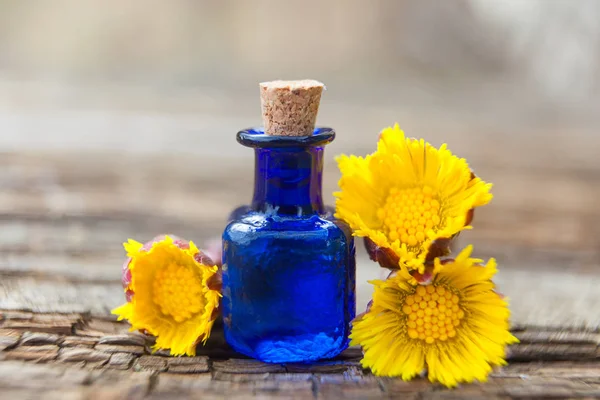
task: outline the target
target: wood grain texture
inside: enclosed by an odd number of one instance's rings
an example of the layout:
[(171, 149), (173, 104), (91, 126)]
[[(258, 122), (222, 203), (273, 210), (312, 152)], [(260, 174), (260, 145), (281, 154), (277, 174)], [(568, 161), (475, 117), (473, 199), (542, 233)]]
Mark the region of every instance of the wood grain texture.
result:
[[(253, 125), (253, 114), (228, 114), (216, 99), (212, 113), (193, 115), (159, 115), (159, 127), (146, 111), (130, 110), (111, 123), (86, 113), (66, 112), (55, 114), (42, 110), (0, 112), (0, 127), (15, 119), (27, 135), (0, 135), (0, 147), (11, 151), (0, 153), (0, 398), (46, 399), (189, 398), (296, 398), (300, 399), (379, 398), (600, 398), (600, 208), (600, 165), (597, 158), (597, 134), (576, 128), (564, 132), (561, 126), (513, 126), (510, 130), (497, 127), (496, 117), (487, 122), (472, 119), (470, 126), (442, 114), (403, 112), (403, 122), (411, 135), (424, 136), (435, 145), (448, 140), (451, 150), (468, 159), (479, 175), (494, 183), (494, 202), (475, 213), (475, 230), (460, 234), (457, 248), (473, 242), (477, 257), (497, 257), (501, 268), (497, 280), (500, 291), (510, 299), (514, 332), (522, 341), (508, 350), (509, 366), (495, 370), (488, 382), (446, 390), (421, 378), (408, 383), (395, 379), (374, 377), (360, 367), (361, 349), (351, 348), (335, 359), (308, 365), (270, 365), (240, 357), (227, 347), (217, 328), (208, 344), (194, 358), (171, 358), (166, 351), (151, 352), (152, 338), (129, 332), (126, 324), (117, 322), (109, 311), (124, 301), (118, 274), (124, 256), (121, 243), (128, 238), (144, 241), (160, 233), (174, 233), (197, 242), (200, 246), (221, 233), (228, 211), (250, 198), (252, 152), (235, 144), (234, 133), (238, 128)], [(332, 155), (339, 153), (371, 153), (382, 120), (396, 121), (398, 110), (380, 105), (361, 107), (360, 122), (347, 119), (351, 106), (329, 103), (325, 114), (343, 139), (328, 146), (324, 186), (325, 198), (331, 205), (338, 174)], [(367, 280), (386, 275), (370, 261), (359, 246), (357, 281), (359, 312), (373, 294)], [(80, 136), (82, 126), (90, 127), (90, 134)], [(39, 127), (51, 126), (52, 136)], [(136, 129), (123, 131), (123, 123)]]
[[(512, 321), (515, 326), (540, 326), (595, 329), (600, 328), (600, 293), (597, 289), (600, 285), (600, 276), (587, 273), (576, 273), (554, 269), (544, 270), (508, 267), (500, 269), (496, 280), (502, 293), (508, 297), (511, 305)], [(0, 272), (0, 307), (6, 309), (35, 311), (39, 313), (58, 312), (72, 312), (89, 313), (96, 316), (109, 316), (110, 310), (124, 302), (122, 289), (119, 281), (70, 277), (28, 272)], [(372, 294), (372, 287), (366, 280), (385, 277), (385, 271), (378, 268), (361, 256), (358, 261), (357, 285), (359, 310), (363, 309)], [(57, 326), (44, 328), (50, 329), (49, 333), (65, 331), (66, 327), (57, 322)], [(15, 328), (26, 329), (21, 322), (14, 322)], [(94, 335), (92, 327), (87, 327), (88, 335)]]
[[(148, 345), (153, 339), (137, 333), (113, 333), (125, 330), (127, 324), (107, 321), (89, 315), (59, 314), (44, 314), (39, 323), (50, 327), (70, 321), (72, 334), (48, 333), (51, 329), (30, 324), (36, 319), (36, 313), (19, 313), (8, 310), (0, 311), (0, 398), (33, 398), (39, 389), (44, 387), (44, 398), (102, 398), (109, 399), (132, 398), (195, 398), (201, 390), (202, 398), (246, 398), (250, 396), (265, 398), (316, 398), (320, 399), (404, 397), (411, 398), (464, 398), (469, 397), (506, 398), (591, 397), (600, 396), (600, 331), (568, 331), (544, 328), (529, 328), (514, 332), (523, 342), (511, 347), (508, 356), (509, 365), (495, 370), (487, 383), (466, 385), (450, 391), (421, 379), (406, 383), (398, 379), (374, 377), (360, 366), (361, 351), (352, 347), (334, 360), (318, 362), (310, 365), (290, 364), (267, 364), (241, 357), (232, 351), (224, 360), (223, 349), (214, 349), (215, 343), (221, 343), (222, 330), (216, 329), (204, 350), (205, 356), (187, 357), (171, 357), (152, 354)], [(7, 328), (16, 321), (29, 330), (23, 331)], [(94, 327), (95, 336), (85, 336), (88, 326)]]
[[(237, 148), (225, 163), (208, 154), (131, 154), (125, 157), (109, 153), (7, 153), (0, 159), (0, 307), (45, 312), (89, 312), (95, 315), (105, 315), (122, 301), (116, 270), (123, 260), (122, 242), (129, 237), (144, 241), (162, 232), (170, 232), (194, 240), (201, 246), (221, 234), (228, 211), (250, 197), (252, 154)], [(475, 214), (476, 230), (462, 233), (456, 248), (473, 242), (477, 256), (497, 258), (501, 267), (497, 280), (501, 291), (511, 299), (514, 325), (581, 327), (600, 327), (600, 305), (600, 294), (600, 215), (594, 199), (600, 198), (600, 185), (593, 184), (600, 175), (600, 166), (593, 163), (575, 163), (564, 157), (551, 161), (545, 151), (533, 151), (535, 144), (528, 135), (521, 147), (510, 149), (512, 162), (503, 164), (484, 145), (483, 139), (466, 133), (463, 150), (477, 167), (477, 172), (494, 183), (495, 201)], [(369, 261), (359, 245), (357, 281), (358, 309), (362, 310), (371, 297), (372, 287), (366, 281), (383, 276), (383, 272)], [(325, 193), (333, 193), (338, 172), (331, 159), (326, 165)], [(566, 149), (585, 144), (588, 137), (583, 133), (573, 136), (573, 143), (562, 142)], [(369, 138), (364, 138), (353, 152), (366, 152)], [(548, 151), (557, 152), (556, 143), (544, 143)], [(529, 165), (521, 164), (526, 153)]]

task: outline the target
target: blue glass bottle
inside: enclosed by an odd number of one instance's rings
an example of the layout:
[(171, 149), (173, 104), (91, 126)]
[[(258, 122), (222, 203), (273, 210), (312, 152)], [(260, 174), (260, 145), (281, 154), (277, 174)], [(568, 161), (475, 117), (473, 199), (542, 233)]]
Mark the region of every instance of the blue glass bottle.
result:
[(265, 362), (277, 363), (294, 362), (307, 362), (334, 357), (347, 347), (350, 323), (355, 316), (355, 250), (353, 238), (347, 225), (333, 218), (331, 211), (323, 207), (322, 192), (323, 146), (334, 139), (336, 133), (330, 128), (316, 128), (312, 136), (296, 137), (265, 135), (261, 129), (243, 130), (236, 135), (239, 143), (255, 149), (255, 174), (254, 195), (251, 205), (240, 207), (232, 213), (232, 220), (223, 233), (223, 314), (225, 338), (236, 351)]

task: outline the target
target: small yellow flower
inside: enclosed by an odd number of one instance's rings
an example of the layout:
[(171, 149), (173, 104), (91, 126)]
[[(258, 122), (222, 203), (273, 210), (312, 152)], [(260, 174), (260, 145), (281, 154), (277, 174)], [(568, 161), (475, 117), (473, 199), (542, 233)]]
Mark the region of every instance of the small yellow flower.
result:
[(220, 294), (219, 290), (218, 267), (196, 247), (193, 243), (163, 235), (144, 245), (131, 239), (123, 245), (129, 258), (123, 269), (123, 284), (128, 302), (112, 311), (120, 320), (127, 319), (131, 325), (131, 330), (141, 330), (157, 337), (154, 349), (170, 349), (171, 355), (195, 355), (195, 347), (198, 342), (207, 340), (218, 312)]
[(355, 235), (368, 238), (378, 247), (391, 250), (400, 261), (399, 266), (405, 265), (410, 269), (420, 268), (423, 274), (423, 261), (433, 242), (449, 244), (449, 240), (444, 241), (438, 239), (450, 239), (468, 226), (474, 208), (488, 203), (492, 198), (490, 191), (492, 185), (481, 180), (472, 173), (465, 159), (457, 158), (443, 144), (438, 150), (423, 140), (410, 139), (396, 126), (382, 130), (376, 152), (364, 158), (355, 156), (341, 156), (337, 159), (342, 175), (339, 184), (341, 191), (336, 193), (336, 217), (345, 220), (354, 231)]
[(429, 285), (416, 285), (410, 274), (404, 269), (397, 271), (396, 275), (384, 281), (374, 281), (375, 291), (372, 306), (367, 312), (354, 321), (350, 337), (353, 345), (361, 345), (364, 351), (363, 366), (370, 368), (375, 375), (397, 377), (408, 380), (427, 369), (429, 380), (452, 387), (461, 382), (485, 381), (493, 366), (505, 364), (505, 346), (518, 341), (509, 331), (509, 320), (510, 312), (506, 301), (494, 291), (495, 287), (491, 279), (497, 271), (495, 261), (491, 258), (485, 266), (479, 264), (482, 260), (469, 258), (473, 247), (469, 246), (460, 253), (455, 260), (449, 260), (442, 266), (439, 259), (435, 259), (437, 273)]

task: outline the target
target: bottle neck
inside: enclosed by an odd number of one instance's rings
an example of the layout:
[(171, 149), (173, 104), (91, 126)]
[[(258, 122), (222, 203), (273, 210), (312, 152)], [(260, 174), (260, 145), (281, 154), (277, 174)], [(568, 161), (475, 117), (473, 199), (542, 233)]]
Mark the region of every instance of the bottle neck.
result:
[(322, 193), (323, 147), (317, 146), (309, 147), (269, 147), (255, 148), (255, 179), (252, 209), (256, 211), (292, 215), (322, 214), (324, 209)]

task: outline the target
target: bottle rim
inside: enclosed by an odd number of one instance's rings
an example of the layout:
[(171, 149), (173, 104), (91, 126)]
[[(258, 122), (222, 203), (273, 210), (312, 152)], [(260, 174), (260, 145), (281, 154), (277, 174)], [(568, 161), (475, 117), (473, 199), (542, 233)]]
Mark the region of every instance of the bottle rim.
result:
[(329, 143), (335, 139), (335, 130), (328, 127), (316, 127), (311, 136), (278, 136), (268, 135), (264, 133), (264, 128), (260, 127), (243, 129), (237, 133), (237, 141), (241, 144), (247, 147), (258, 148), (270, 148), (293, 147), (310, 147), (321, 146)]

